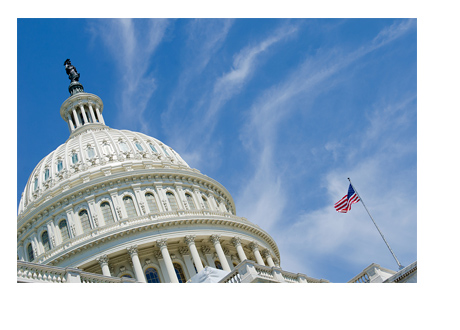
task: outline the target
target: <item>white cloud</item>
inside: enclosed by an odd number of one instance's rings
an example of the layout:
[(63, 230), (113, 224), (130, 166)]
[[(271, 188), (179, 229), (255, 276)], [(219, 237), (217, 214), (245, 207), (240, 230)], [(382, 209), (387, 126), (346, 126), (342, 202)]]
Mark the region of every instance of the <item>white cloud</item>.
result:
[(150, 99), (156, 87), (155, 80), (153, 76), (148, 70), (153, 55), (158, 45), (162, 39), (169, 22), (162, 19), (143, 20), (121, 19), (113, 19), (107, 20), (103, 19), (96, 22), (90, 29), (94, 36), (99, 37), (110, 52), (118, 65), (118, 69), (123, 78), (119, 80), (124, 83), (121, 88), (121, 111), (119, 111), (119, 123), (123, 123), (124, 127), (143, 130), (142, 131), (147, 133), (149, 129), (143, 117), (143, 114)]

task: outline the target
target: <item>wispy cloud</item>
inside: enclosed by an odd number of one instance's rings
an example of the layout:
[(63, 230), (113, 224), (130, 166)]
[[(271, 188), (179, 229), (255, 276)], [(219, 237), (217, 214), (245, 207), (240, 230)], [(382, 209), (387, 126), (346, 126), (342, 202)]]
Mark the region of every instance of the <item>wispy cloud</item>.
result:
[(145, 20), (119, 19), (105, 19), (98, 21), (91, 26), (90, 30), (94, 36), (100, 38), (113, 57), (122, 76), (121, 97), (121, 107), (118, 120), (123, 126), (148, 132), (148, 128), (143, 117), (147, 104), (156, 88), (156, 83), (153, 75), (149, 70), (149, 66), (153, 55), (157, 47), (162, 39), (169, 22), (163, 19)]
[[(210, 148), (210, 143), (213, 138), (214, 129), (219, 119), (219, 114), (227, 102), (234, 97), (239, 94), (242, 89), (252, 78), (259, 65), (262, 55), (269, 55), (269, 50), (276, 44), (286, 39), (297, 31), (297, 27), (293, 25), (284, 25), (262, 40), (246, 46), (234, 55), (232, 66), (223, 74), (216, 79), (210, 88), (202, 93), (200, 100), (194, 106), (192, 110), (194, 115), (193, 121), (195, 124), (189, 122), (185, 123), (187, 127), (187, 140), (175, 141), (176, 145), (182, 145), (184, 150), (187, 149), (188, 145), (196, 141), (200, 142), (198, 146), (194, 148), (193, 154), (185, 154), (187, 158), (196, 160), (193, 164), (197, 167), (201, 166), (200, 161), (205, 153), (207, 161), (211, 157), (213, 153), (217, 156), (219, 152)], [(205, 43), (205, 47), (208, 48), (212, 45), (220, 43), (220, 39), (223, 34), (217, 36), (211, 34), (212, 37), (210, 43)], [(205, 58), (204, 63), (208, 62), (210, 58)], [(213, 139), (213, 147), (217, 142)]]

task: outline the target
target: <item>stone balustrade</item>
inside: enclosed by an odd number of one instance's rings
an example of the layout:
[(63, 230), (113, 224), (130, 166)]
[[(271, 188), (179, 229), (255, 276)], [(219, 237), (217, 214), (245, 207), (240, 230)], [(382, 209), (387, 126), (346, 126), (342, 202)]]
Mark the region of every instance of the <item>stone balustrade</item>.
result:
[(272, 267), (260, 265), (253, 261), (246, 259), (235, 267), (229, 274), (222, 279), (219, 283), (328, 283), (328, 280), (319, 279), (315, 279), (302, 274), (296, 274), (284, 271), (279, 267)]
[(121, 278), (101, 275), (82, 271), (76, 268), (71, 268), (69, 267), (65, 268), (39, 264), (21, 261), (17, 261), (17, 282), (20, 283), (136, 283), (136, 280), (129, 278)]

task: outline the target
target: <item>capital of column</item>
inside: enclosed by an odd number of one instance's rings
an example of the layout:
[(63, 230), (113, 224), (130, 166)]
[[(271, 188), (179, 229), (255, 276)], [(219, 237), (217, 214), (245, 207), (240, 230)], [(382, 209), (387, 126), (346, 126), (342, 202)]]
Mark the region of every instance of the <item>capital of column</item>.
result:
[(220, 243), (220, 235), (214, 234), (212, 236), (211, 234), (210, 241), (214, 244)]
[(271, 257), (270, 251), (268, 249), (264, 249), (261, 254), (262, 254), (263, 257), (268, 258), (266, 257)]
[(197, 236), (193, 235), (186, 235), (184, 240), (186, 244), (187, 243), (189, 245), (195, 242), (195, 237)]
[(137, 255), (138, 253), (137, 245), (134, 245), (129, 247), (128, 246), (127, 250), (131, 257), (133, 257), (133, 255)]
[(231, 240), (235, 247), (238, 247), (236, 246), (241, 245), (241, 238), (236, 236), (237, 237), (233, 237), (232, 240)]
[(258, 244), (256, 242), (252, 242), (249, 244), (249, 248), (253, 251), (258, 250)]
[(157, 246), (161, 249), (164, 247), (167, 247), (167, 239), (158, 239), (156, 242)]
[(108, 265), (108, 257), (107, 255), (103, 255), (101, 256), (96, 259), (99, 263), (101, 267), (105, 265), (109, 266)]

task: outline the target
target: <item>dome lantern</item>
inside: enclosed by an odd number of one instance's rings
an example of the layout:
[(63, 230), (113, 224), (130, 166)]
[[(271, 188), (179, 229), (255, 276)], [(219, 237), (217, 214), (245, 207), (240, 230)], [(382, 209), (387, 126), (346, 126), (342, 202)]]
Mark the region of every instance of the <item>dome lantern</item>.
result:
[(85, 129), (96, 126), (105, 125), (105, 123), (102, 115), (103, 105), (102, 101), (98, 96), (84, 92), (83, 86), (79, 81), (80, 75), (69, 59), (67, 59), (64, 64), (68, 75), (71, 82), (69, 86), (70, 97), (61, 105), (60, 113), (62, 118), (67, 122), (71, 136), (78, 131), (81, 132), (83, 127)]

